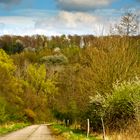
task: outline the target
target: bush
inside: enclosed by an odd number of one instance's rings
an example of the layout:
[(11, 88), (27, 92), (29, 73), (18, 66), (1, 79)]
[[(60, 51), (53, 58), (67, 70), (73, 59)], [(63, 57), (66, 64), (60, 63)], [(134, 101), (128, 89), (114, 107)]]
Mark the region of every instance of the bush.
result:
[(49, 65), (64, 65), (68, 63), (68, 60), (66, 56), (62, 55), (52, 55), (50, 56), (46, 56), (40, 59), (42, 60), (39, 61), (44, 62), (45, 62)]
[(106, 103), (105, 121), (108, 128), (112, 130), (118, 130), (123, 129), (127, 127), (132, 123), (138, 120), (140, 105), (140, 81), (136, 81), (138, 82), (126, 83), (124, 83), (119, 86), (116, 86), (114, 90), (113, 95), (108, 98), (106, 102), (107, 104)]
[(90, 125), (92, 128), (92, 130), (97, 131), (101, 131), (102, 129), (101, 117), (102, 117), (104, 113), (104, 108), (105, 110), (104, 105), (104, 98), (102, 96), (98, 95), (94, 96), (96, 97), (91, 97), (91, 100), (86, 113), (85, 114), (84, 118), (85, 118), (86, 121), (87, 117), (90, 121)]
[(30, 109), (25, 109), (25, 115), (30, 122), (34, 123), (36, 116), (36, 114), (34, 113), (35, 112)]

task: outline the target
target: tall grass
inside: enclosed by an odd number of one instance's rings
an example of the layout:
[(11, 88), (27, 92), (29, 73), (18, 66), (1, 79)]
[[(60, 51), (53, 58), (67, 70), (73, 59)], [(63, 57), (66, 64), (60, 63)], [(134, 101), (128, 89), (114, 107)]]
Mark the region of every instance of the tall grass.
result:
[(140, 140), (140, 123), (138, 123), (133, 125), (132, 125), (127, 128), (127, 129), (120, 132), (116, 132), (109, 134), (108, 139), (111, 140)]

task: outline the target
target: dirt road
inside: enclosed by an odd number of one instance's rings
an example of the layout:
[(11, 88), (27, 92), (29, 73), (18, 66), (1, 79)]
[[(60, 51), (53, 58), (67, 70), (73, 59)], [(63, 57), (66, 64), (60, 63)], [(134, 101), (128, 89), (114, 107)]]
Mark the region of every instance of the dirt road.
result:
[(54, 139), (51, 135), (51, 133), (47, 126), (48, 125), (31, 125), (33, 126), (29, 126), (25, 128), (9, 134), (2, 137), (0, 137), (0, 140), (54, 140)]

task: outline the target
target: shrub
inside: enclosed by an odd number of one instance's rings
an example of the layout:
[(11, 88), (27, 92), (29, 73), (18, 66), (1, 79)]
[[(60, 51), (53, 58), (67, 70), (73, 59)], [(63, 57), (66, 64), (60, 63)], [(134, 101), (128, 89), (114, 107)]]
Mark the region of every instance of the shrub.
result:
[(68, 60), (66, 56), (62, 55), (52, 55), (50, 56), (46, 56), (40, 59), (42, 60), (39, 61), (44, 62), (45, 62), (49, 65), (64, 65), (68, 63)]
[(101, 131), (102, 129), (101, 117), (102, 117), (104, 113), (104, 108), (105, 110), (104, 105), (104, 98), (100, 95), (96, 95), (95, 97), (91, 97), (90, 100), (91, 100), (86, 113), (85, 114), (85, 120), (88, 118), (90, 121), (90, 125), (92, 128), (92, 130), (97, 131)]
[(106, 124), (107, 125), (109, 129), (114, 130), (114, 129), (117, 130), (123, 129), (127, 127), (132, 123), (138, 120), (140, 105), (140, 81), (136, 81), (138, 82), (124, 83), (120, 85), (115, 87), (113, 94), (113, 95), (108, 98), (106, 102), (107, 103), (106, 106), (105, 118)]
[(25, 115), (29, 121), (33, 123), (35, 121), (36, 115), (34, 111), (30, 109), (25, 109)]

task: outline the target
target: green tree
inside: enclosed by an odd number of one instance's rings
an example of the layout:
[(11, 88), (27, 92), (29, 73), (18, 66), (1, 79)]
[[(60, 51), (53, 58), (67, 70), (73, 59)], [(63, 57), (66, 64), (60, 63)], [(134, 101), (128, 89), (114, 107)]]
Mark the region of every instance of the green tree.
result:
[[(20, 80), (16, 78), (15, 74), (16, 68), (14, 64), (12, 59), (2, 50), (0, 50), (0, 76), (1, 74), (0, 83), (0, 97), (4, 99), (8, 104), (7, 110), (8, 109), (6, 112), (10, 119), (15, 113), (15, 116), (18, 110), (19, 112), (19, 107), (21, 98), (20, 97), (22, 92), (23, 92)], [(5, 104), (1, 105), (3, 106), (2, 110), (5, 111), (4, 108), (5, 110)], [(9, 109), (10, 107), (11, 109), (11, 110)]]
[(11, 90), (12, 92), (11, 86), (14, 86), (15, 84), (11, 82), (15, 80), (14, 75), (14, 73), (16, 69), (16, 67), (15, 67), (13, 62), (11, 58), (1, 49), (0, 50), (0, 76), (1, 74), (0, 83), (0, 94), (6, 94), (8, 91), (8, 94)]
[(42, 64), (43, 65), (39, 65), (35, 64), (35, 65), (30, 64), (27, 69), (27, 82), (29, 86), (31, 86), (38, 96), (41, 93), (50, 94), (56, 92), (56, 89), (55, 84), (53, 80), (47, 78), (46, 67), (46, 66)]

